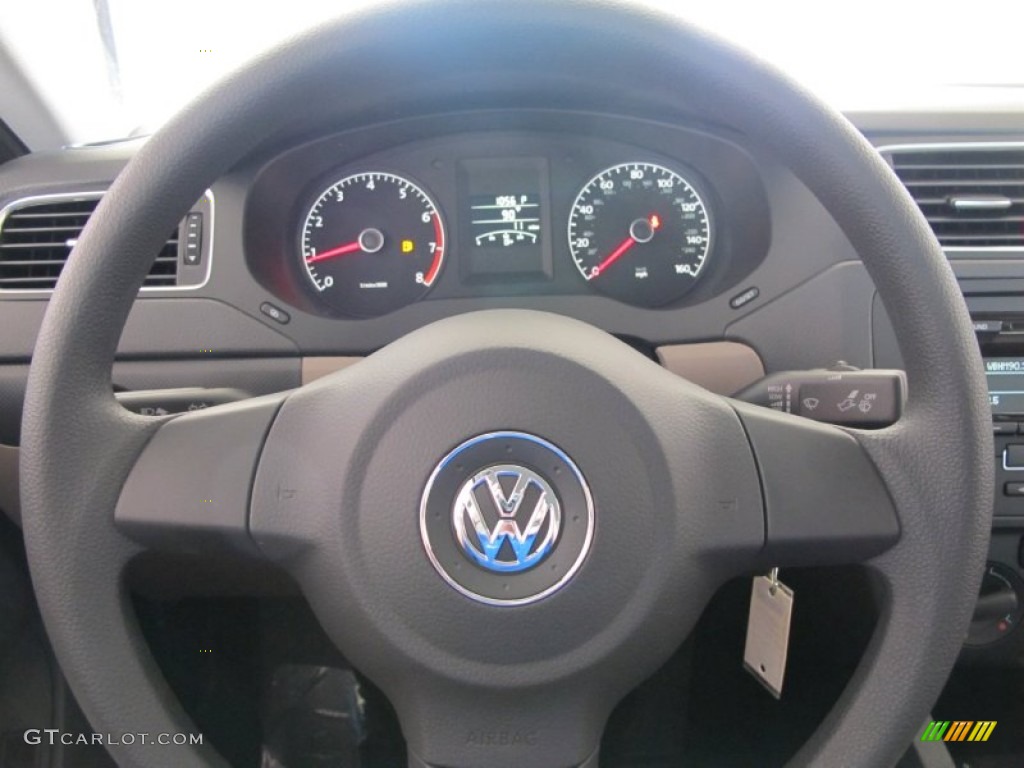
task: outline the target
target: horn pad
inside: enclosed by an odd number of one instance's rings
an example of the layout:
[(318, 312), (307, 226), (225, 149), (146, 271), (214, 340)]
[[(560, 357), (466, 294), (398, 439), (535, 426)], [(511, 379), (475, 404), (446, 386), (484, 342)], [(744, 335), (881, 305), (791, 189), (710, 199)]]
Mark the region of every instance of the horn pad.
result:
[(426, 483), (420, 509), (420, 531), (428, 557), (439, 574), (457, 591), (480, 602), (501, 606), (523, 605), (547, 597), (566, 584), (582, 565), (590, 549), (594, 527), (594, 506), (591, 492), (580, 470), (565, 452), (541, 437), (521, 432), (504, 431), (483, 434), (464, 442), (443, 458)]

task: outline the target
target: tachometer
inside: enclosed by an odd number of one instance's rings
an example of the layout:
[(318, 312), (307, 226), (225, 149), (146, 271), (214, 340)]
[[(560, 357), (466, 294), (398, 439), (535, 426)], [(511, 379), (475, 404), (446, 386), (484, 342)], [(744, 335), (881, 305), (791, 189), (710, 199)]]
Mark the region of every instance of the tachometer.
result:
[(304, 269), (323, 302), (346, 315), (373, 316), (395, 310), (422, 297), (435, 282), (443, 265), (445, 250), (444, 225), (436, 205), (422, 189), (407, 179), (386, 172), (363, 172), (344, 177), (332, 184), (319, 195), (304, 218), (301, 229), (300, 248)]
[(582, 276), (600, 291), (628, 303), (647, 306), (662, 306), (678, 299), (691, 289), (704, 272), (711, 248), (712, 231), (709, 211), (694, 185), (679, 174), (663, 166), (645, 162), (635, 162), (613, 166), (596, 175), (580, 191), (573, 205), (568, 225), (569, 246), (574, 261)]

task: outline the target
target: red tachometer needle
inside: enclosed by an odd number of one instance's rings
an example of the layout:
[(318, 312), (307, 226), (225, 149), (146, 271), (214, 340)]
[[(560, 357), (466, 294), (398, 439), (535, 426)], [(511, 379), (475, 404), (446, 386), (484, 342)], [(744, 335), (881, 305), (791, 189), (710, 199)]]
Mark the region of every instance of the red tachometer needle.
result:
[(362, 246), (358, 240), (320, 253), (306, 259), (306, 263), (310, 264), (342, 256), (362, 250)]
[(618, 247), (595, 268), (593, 277), (599, 276), (611, 265), (627, 252), (632, 246), (639, 242), (647, 243), (651, 240), (655, 232), (661, 225), (661, 220), (657, 213), (653, 213), (645, 219), (639, 219), (633, 222), (630, 227), (630, 235)]

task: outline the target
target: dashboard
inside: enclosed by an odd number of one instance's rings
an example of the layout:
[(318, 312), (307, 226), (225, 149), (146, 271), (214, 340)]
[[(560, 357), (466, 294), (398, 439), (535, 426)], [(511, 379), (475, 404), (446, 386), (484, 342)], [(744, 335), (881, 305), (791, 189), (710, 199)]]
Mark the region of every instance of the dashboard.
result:
[[(257, 394), (297, 386), (315, 374), (377, 350), (418, 327), (455, 314), (496, 307), (528, 308), (568, 315), (602, 328), (669, 365), (699, 345), (727, 342), (754, 363), (743, 381), (732, 376), (721, 389), (731, 394), (760, 373), (831, 366), (839, 359), (856, 367), (899, 367), (899, 355), (881, 303), (849, 240), (820, 202), (772, 153), (732, 129), (702, 121), (699, 115), (665, 121), (567, 109), (464, 110), (394, 118), (352, 129), (327, 126), (269, 140), (220, 178), (184, 218), (177, 240), (178, 284), (144, 286), (122, 337), (114, 384), (125, 389), (183, 386), (232, 386)], [(135, 153), (139, 140), (23, 156), (0, 166), (0, 243), (0, 262), (9, 257), (10, 225), (26, 203), (77, 205), (95, 201)], [(0, 387), (0, 441), (16, 445), (25, 370), (48, 298), (47, 290), (17, 290), (2, 284), (0, 301)], [(911, 114), (855, 115), (859, 126), (877, 146), (1004, 141), (1015, 137), (1013, 123), (994, 119), (987, 133), (973, 114), (930, 116)], [(949, 254), (970, 302), (992, 305), (992, 280), (1024, 279), (1021, 261), (989, 249), (950, 249)], [(59, 265), (74, 241), (61, 229), (40, 258)], [(985, 295), (975, 297), (972, 286), (985, 284)]]

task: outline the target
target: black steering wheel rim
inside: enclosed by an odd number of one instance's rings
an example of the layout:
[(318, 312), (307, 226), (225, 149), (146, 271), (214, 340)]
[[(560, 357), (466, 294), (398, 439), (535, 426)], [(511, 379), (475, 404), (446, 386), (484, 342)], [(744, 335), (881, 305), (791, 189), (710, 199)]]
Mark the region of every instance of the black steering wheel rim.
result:
[[(23, 519), (30, 566), (46, 626), (69, 681), (96, 731), (116, 731), (145, 722), (147, 731), (193, 731), (142, 641), (121, 578), (122, 567), (140, 548), (93, 511), (113, 509), (132, 463), (161, 424), (126, 413), (111, 396), (110, 371), (121, 329), (161, 239), (206, 187), (259, 143), (296, 128), (296, 117), (315, 112), (344, 126), (463, 100), (536, 106), (543, 98), (580, 106), (607, 106), (607, 94), (632, 94), (631, 84), (645, 84), (644, 96), (622, 101), (630, 108), (661, 115), (677, 113), (681, 103), (707, 121), (734, 127), (781, 158), (828, 208), (862, 258), (893, 321), (906, 366), (911, 398), (905, 418), (893, 428), (857, 439), (885, 477), (899, 513), (900, 542), (870, 563), (882, 574), (889, 598), (876, 635), (849, 688), (794, 764), (888, 764), (906, 745), (941, 688), (959, 650), (986, 555), (991, 513), (991, 432), (977, 348), (956, 282), (927, 225), (879, 155), (845, 120), (770, 68), (700, 32), (660, 16), (607, 3), (503, 3), (447, 2), (390, 6), (370, 14), (345, 17), (277, 49), (206, 93), (147, 142), (109, 191), (83, 234), (52, 298), (35, 350), (25, 408), (22, 462)], [(114, 749), (123, 765), (223, 764), (209, 747), (154, 751), (136, 743)], [(428, 39), (419, 33), (441, 20), (444, 27)], [(614, 36), (614, 49), (593, 45)]]

